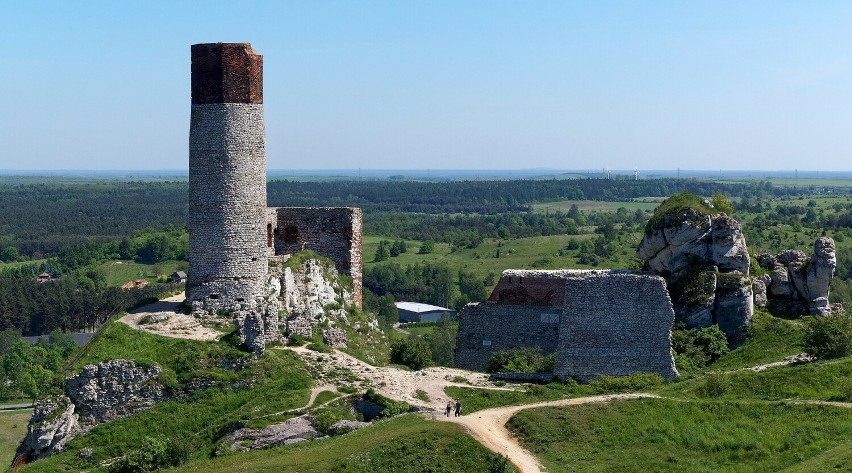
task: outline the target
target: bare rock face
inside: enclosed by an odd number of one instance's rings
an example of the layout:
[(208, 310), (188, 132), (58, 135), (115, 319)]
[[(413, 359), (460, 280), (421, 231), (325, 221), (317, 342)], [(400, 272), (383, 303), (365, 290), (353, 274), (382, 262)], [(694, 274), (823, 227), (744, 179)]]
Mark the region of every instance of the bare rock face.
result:
[(750, 259), (742, 227), (737, 221), (723, 213), (707, 215), (693, 209), (663, 215), (662, 221), (653, 228), (647, 230), (637, 250), (637, 255), (643, 262), (645, 270), (666, 277), (672, 298), (677, 321), (691, 328), (702, 328), (718, 323), (733, 345), (744, 340), (745, 330), (750, 323), (753, 313), (752, 282), (749, 277)]
[(67, 443), (74, 438), (81, 429), (78, 421), (79, 415), (75, 413), (75, 405), (65, 396), (42, 399), (36, 405), (28, 426), (28, 433), (18, 450), (18, 454), (26, 454), (30, 461), (46, 458), (54, 453), (62, 451)]
[(766, 307), (767, 303), (767, 290), (766, 283), (761, 279), (757, 279), (752, 282), (753, 301), (755, 306), (760, 307)]
[(776, 255), (762, 254), (756, 258), (761, 267), (769, 271), (767, 285), (768, 304), (778, 309), (793, 313), (810, 313), (824, 316), (832, 311), (828, 299), (831, 280), (837, 265), (834, 240), (827, 237), (820, 237), (814, 244), (814, 253), (809, 259), (803, 251), (787, 250)]

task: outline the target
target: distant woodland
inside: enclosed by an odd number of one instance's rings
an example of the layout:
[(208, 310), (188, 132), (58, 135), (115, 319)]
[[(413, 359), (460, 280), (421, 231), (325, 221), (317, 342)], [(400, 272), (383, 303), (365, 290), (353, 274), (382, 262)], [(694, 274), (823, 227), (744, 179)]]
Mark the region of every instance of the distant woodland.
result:
[[(852, 206), (839, 202), (828, 208), (810, 206), (803, 196), (815, 194), (815, 188), (778, 187), (766, 182), (728, 183), (675, 179), (596, 179), (423, 182), (387, 180), (305, 182), (273, 181), (268, 183), (269, 206), (358, 206), (365, 211), (365, 233), (398, 240), (364, 259), (373, 262), (390, 256), (387, 262), (365, 270), (366, 308), (378, 312), (394, 300), (415, 300), (453, 307), (485, 298), (498, 272), (481, 273), (433, 263), (400, 266), (394, 259), (406, 239), (423, 243), (411, 253), (429, 253), (437, 241), (454, 249), (476, 249), (487, 239), (504, 241), (529, 237), (587, 234), (594, 237), (574, 240), (554, 254), (530, 263), (548, 265), (555, 256), (576, 255), (577, 264), (590, 266), (623, 265), (630, 252), (619, 247), (632, 244), (626, 235), (638, 233), (649, 216), (647, 211), (618, 208), (618, 212), (581, 212), (575, 207), (562, 211), (534, 212), (532, 204), (572, 200), (625, 201), (640, 197), (665, 197), (686, 189), (701, 196), (720, 192), (735, 198), (736, 209), (753, 216), (748, 240), (770, 248), (787, 244), (773, 229), (775, 224), (804, 225), (812, 229), (852, 227)], [(187, 182), (112, 182), (94, 184), (32, 184), (0, 186), (0, 264), (0, 293), (0, 330), (13, 329), (28, 335), (49, 333), (54, 330), (72, 331), (94, 326), (109, 315), (159, 294), (162, 286), (128, 291), (108, 286), (98, 265), (109, 260), (128, 260), (146, 264), (188, 260)], [(839, 273), (848, 278), (851, 255), (841, 252)], [(42, 284), (34, 281), (39, 273), (47, 273), (53, 282)], [(838, 290), (852, 298), (852, 283)], [(497, 247), (494, 258), (501, 257)]]

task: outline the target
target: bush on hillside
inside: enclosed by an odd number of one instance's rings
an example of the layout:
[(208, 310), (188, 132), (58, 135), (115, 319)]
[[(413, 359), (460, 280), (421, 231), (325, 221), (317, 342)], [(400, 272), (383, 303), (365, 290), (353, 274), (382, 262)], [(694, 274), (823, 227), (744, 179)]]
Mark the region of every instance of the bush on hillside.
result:
[(175, 442), (165, 438), (146, 437), (143, 441), (141, 446), (128, 452), (125, 456), (111, 465), (108, 471), (112, 473), (131, 473), (155, 471), (167, 467), (179, 465), (187, 460), (189, 453), (188, 449), (179, 442)]
[(492, 353), (487, 370), (487, 372), (493, 373), (502, 372), (523, 372), (527, 373), (546, 372), (552, 372), (554, 368), (555, 358), (555, 354), (544, 356), (540, 348), (531, 348), (518, 348), (503, 350), (499, 350)]
[(804, 351), (820, 359), (827, 359), (838, 358), (852, 355), (852, 316), (845, 314), (832, 314), (828, 316), (815, 319), (807, 327), (804, 338)]
[(714, 362), (729, 351), (726, 334), (716, 325), (700, 329), (686, 329), (683, 323), (678, 323), (672, 332), (672, 347), (675, 352), (676, 363), (679, 370), (690, 371), (703, 368)]
[(419, 370), (428, 366), (432, 363), (432, 354), (429, 346), (423, 339), (413, 336), (396, 341), (391, 347), (390, 358), (392, 362), (410, 367), (414, 370)]

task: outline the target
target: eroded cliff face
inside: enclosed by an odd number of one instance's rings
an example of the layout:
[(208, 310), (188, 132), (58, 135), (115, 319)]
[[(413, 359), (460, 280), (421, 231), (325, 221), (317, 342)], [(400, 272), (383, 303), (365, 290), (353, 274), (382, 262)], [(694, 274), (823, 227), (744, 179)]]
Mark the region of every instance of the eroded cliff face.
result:
[(749, 277), (750, 261), (746, 242), (740, 223), (723, 213), (712, 213), (687, 209), (668, 213), (649, 226), (637, 250), (637, 255), (643, 262), (644, 270), (666, 277), (673, 303), (677, 321), (691, 328), (703, 328), (717, 323), (726, 334), (733, 346), (745, 340), (746, 330), (753, 316), (752, 281)]
[(769, 306), (782, 311), (795, 314), (808, 313), (824, 316), (831, 312), (829, 301), (830, 282), (834, 274), (837, 264), (834, 241), (827, 237), (821, 237), (814, 243), (812, 256), (808, 257), (803, 251), (787, 250), (776, 255), (762, 254), (757, 256), (758, 265), (768, 272), (754, 281), (755, 304), (759, 306)]
[(64, 395), (47, 398), (39, 401), (36, 405), (28, 427), (28, 433), (18, 450), (18, 454), (25, 454), (30, 461), (47, 457), (62, 450), (76, 435), (86, 432), (96, 425), (132, 415), (170, 397), (171, 393), (157, 380), (162, 370), (158, 365), (143, 366), (129, 360), (116, 359), (93, 365), (86, 365), (79, 374), (66, 379)]

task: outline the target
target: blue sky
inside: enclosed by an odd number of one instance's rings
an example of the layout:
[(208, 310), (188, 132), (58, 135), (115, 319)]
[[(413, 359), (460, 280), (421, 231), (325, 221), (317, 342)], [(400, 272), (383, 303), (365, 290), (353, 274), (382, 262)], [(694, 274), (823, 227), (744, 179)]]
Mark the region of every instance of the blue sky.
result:
[(189, 114), (189, 45), (202, 42), (250, 42), (265, 59), (265, 105), (269, 169), (398, 168), (516, 169), (540, 167), (562, 169), (672, 169), (851, 170), (852, 161), (852, 2), (736, 1), (586, 1), (558, 1), (220, 2), (90, 1), (68, 2), (0, 0), (0, 169), (186, 169)]

